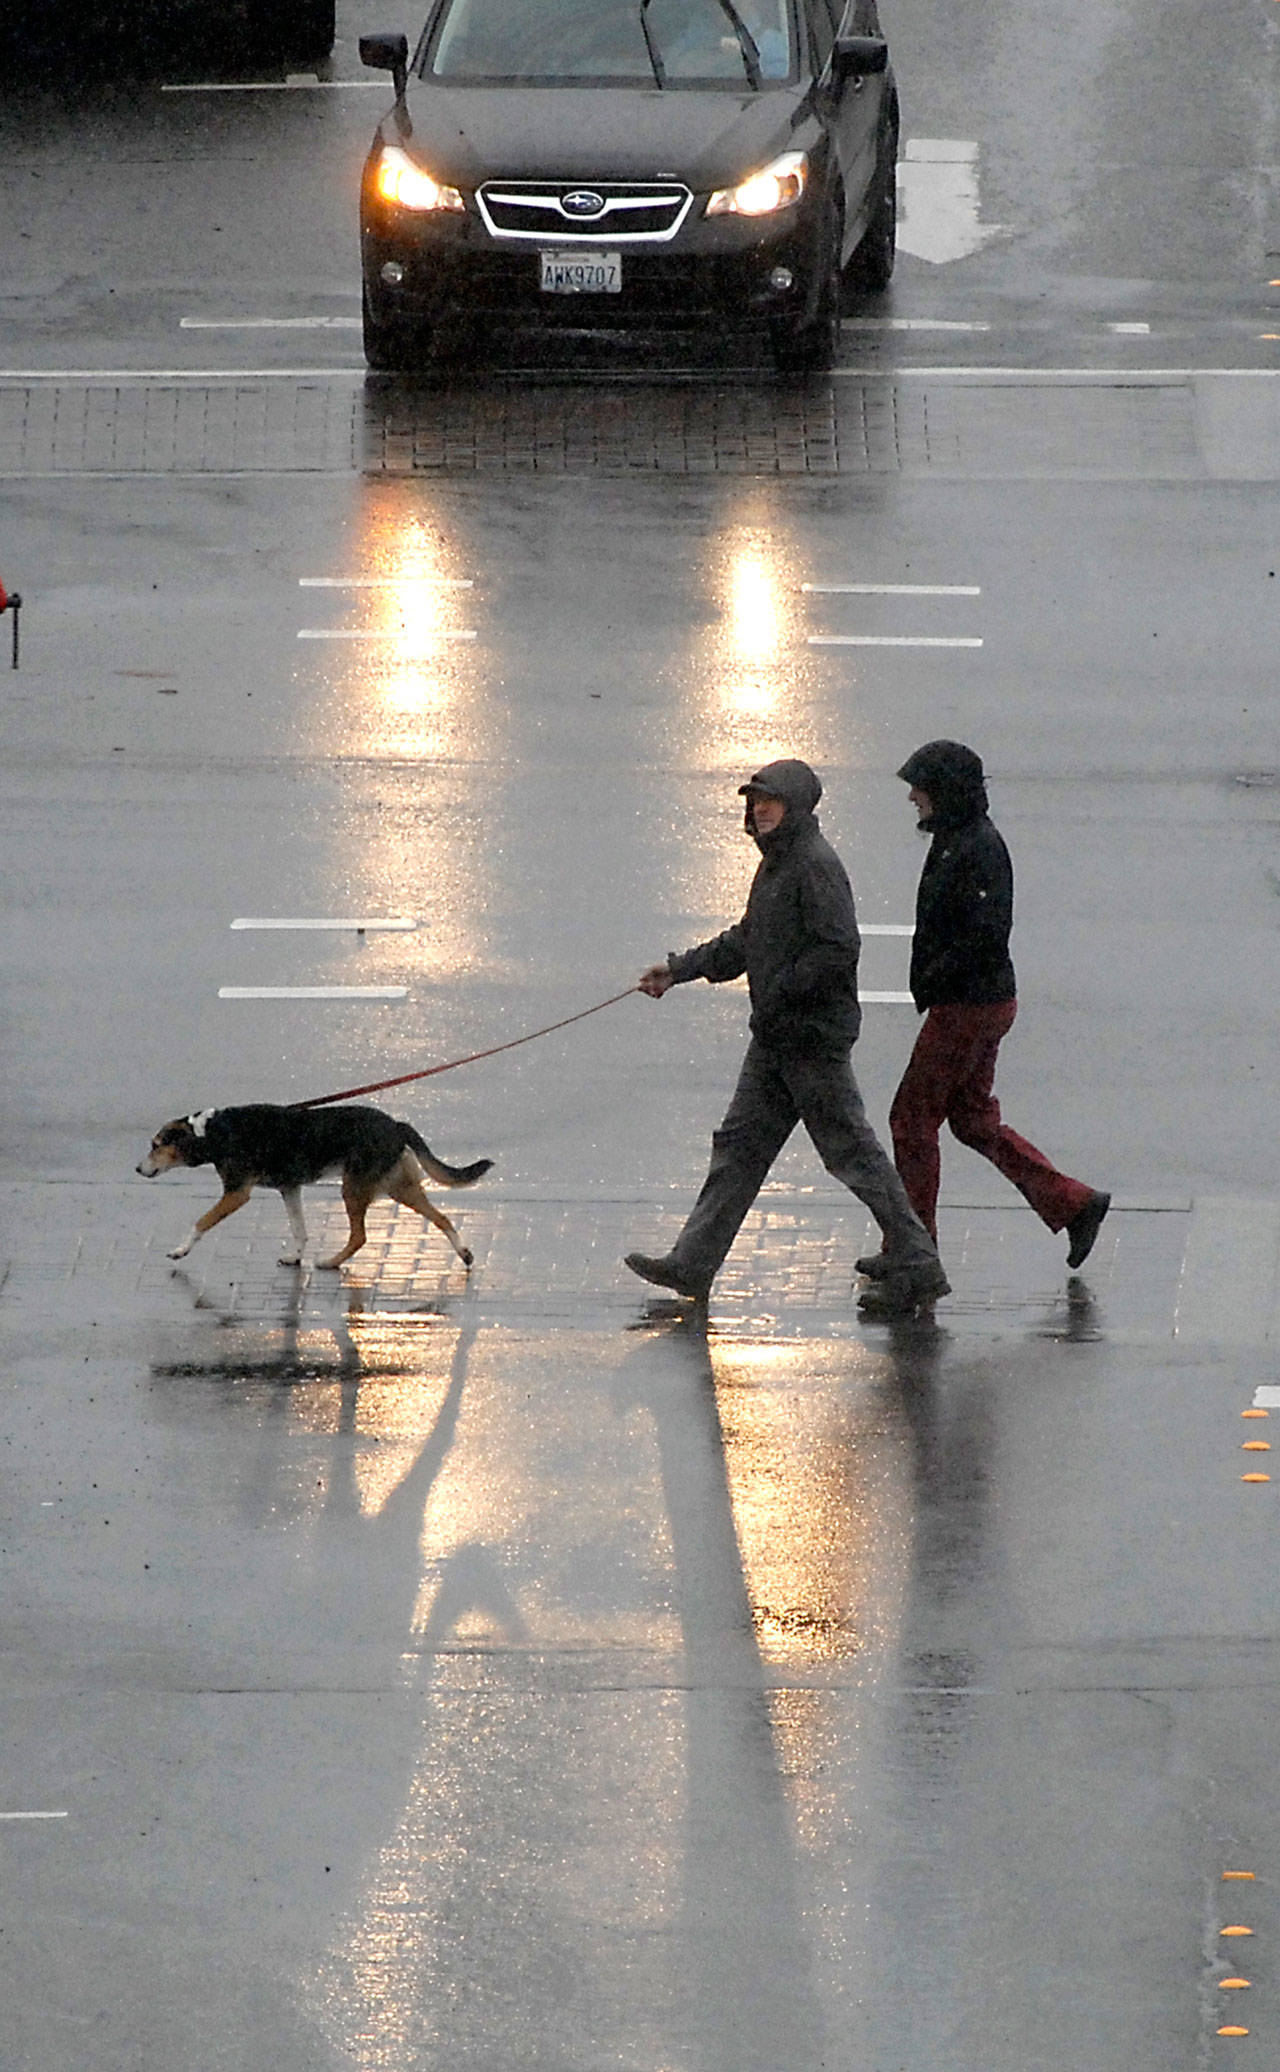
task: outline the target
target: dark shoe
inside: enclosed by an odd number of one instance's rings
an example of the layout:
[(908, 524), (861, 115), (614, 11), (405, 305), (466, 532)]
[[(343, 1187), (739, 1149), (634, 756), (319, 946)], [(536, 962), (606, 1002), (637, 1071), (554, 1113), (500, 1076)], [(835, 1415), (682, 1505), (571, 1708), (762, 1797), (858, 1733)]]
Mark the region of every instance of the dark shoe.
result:
[(857, 1306), (868, 1317), (910, 1315), (950, 1293), (950, 1285), (941, 1264), (937, 1262), (908, 1269), (895, 1269), (863, 1292)]
[(1074, 1270), (1083, 1264), (1094, 1245), (1101, 1225), (1109, 1210), (1112, 1196), (1108, 1193), (1095, 1191), (1085, 1206), (1066, 1226), (1069, 1243), (1067, 1262), (1070, 1269)]
[(682, 1296), (696, 1301), (705, 1299), (709, 1291), (710, 1283), (695, 1282), (679, 1272), (670, 1256), (658, 1257), (632, 1252), (624, 1256), (624, 1264), (639, 1277), (658, 1286), (669, 1289)]
[(885, 1252), (869, 1255), (865, 1255), (856, 1259), (855, 1264), (857, 1272), (873, 1282), (883, 1280), (892, 1270), (891, 1255)]

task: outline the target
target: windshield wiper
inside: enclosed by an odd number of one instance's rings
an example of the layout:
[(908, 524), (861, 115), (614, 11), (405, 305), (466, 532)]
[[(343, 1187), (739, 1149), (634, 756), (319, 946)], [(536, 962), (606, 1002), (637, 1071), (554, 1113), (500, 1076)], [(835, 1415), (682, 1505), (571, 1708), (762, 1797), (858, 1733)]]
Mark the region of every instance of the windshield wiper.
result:
[(651, 0), (640, 0), (640, 19), (647, 50), (657, 86), (661, 91), (666, 85), (665, 72), (649, 25), (648, 10)]
[(749, 82), (753, 90), (759, 91), (761, 87), (760, 53), (756, 43), (732, 0), (718, 0), (719, 6), (733, 27), (738, 41)]

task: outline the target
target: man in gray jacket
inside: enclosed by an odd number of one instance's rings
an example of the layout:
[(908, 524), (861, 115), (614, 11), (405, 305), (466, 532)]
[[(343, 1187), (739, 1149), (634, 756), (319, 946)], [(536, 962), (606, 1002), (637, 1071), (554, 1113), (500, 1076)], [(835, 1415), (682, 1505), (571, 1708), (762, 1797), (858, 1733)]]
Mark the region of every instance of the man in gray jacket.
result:
[(762, 854), (742, 920), (713, 939), (644, 972), (640, 988), (657, 1000), (673, 986), (700, 977), (717, 984), (747, 974), (751, 1005), (751, 1040), (730, 1107), (714, 1137), (710, 1167), (698, 1200), (671, 1251), (660, 1257), (631, 1252), (625, 1262), (639, 1277), (693, 1299), (704, 1298), (772, 1164), (798, 1122), (803, 1121), (827, 1169), (857, 1195), (880, 1226), (891, 1267), (859, 1300), (871, 1314), (906, 1314), (950, 1291), (933, 1241), (911, 1207), (901, 1180), (867, 1120), (849, 1059), (861, 1020), (856, 983), (860, 942), (849, 880), (814, 816), (822, 785), (805, 762), (788, 759), (769, 764), (739, 789), (746, 800), (745, 826)]

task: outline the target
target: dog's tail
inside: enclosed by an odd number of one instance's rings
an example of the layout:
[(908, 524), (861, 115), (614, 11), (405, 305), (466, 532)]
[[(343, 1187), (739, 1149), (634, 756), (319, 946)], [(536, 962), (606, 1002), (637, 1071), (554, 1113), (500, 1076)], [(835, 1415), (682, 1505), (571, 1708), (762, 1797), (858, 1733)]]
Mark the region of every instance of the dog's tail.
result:
[(459, 1168), (445, 1163), (434, 1154), (424, 1140), (411, 1125), (401, 1124), (406, 1141), (416, 1154), (429, 1176), (441, 1184), (455, 1187), (473, 1185), (491, 1169), (493, 1161), (485, 1158)]

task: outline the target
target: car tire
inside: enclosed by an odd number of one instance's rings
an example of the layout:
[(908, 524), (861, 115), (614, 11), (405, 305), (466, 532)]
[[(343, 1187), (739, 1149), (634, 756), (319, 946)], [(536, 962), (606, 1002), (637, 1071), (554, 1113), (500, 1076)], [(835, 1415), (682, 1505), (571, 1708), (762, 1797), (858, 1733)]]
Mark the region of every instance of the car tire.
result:
[(336, 33), (336, 0), (258, 0), (254, 10), (258, 42), (265, 52), (299, 62), (320, 63), (330, 57)]
[(825, 243), (825, 264), (815, 314), (805, 322), (779, 317), (771, 320), (770, 335), (775, 366), (780, 373), (812, 373), (830, 369), (838, 348), (842, 293), (841, 257), (843, 234), (843, 211), (838, 199), (828, 210)]
[(897, 131), (890, 130), (883, 133), (878, 159), (873, 202), (867, 229), (851, 257), (846, 273), (850, 286), (877, 294), (887, 289), (893, 274), (896, 255), (897, 203)]
[(370, 309), (367, 289), (362, 298), (362, 327), (364, 356), (368, 367), (373, 371), (394, 373), (411, 372), (427, 357), (430, 342), (429, 337), (420, 327), (412, 327), (402, 322), (380, 320)]

